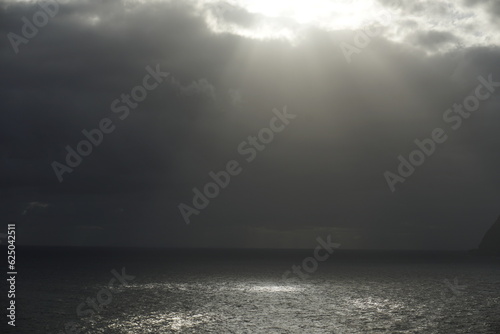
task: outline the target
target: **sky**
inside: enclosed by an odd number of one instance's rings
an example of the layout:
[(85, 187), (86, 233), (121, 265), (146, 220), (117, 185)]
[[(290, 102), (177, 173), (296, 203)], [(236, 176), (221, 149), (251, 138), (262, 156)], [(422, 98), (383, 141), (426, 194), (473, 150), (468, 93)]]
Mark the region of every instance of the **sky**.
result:
[[(0, 0), (0, 220), (17, 222), (18, 244), (31, 245), (166, 247), (294, 248), (314, 247), (317, 238), (329, 235), (345, 249), (474, 249), (500, 212), (500, 135), (500, 3), (494, 0), (422, 1), (311, 0), (307, 1), (196, 0), (172, 1), (122, 0), (38, 2)], [(219, 186), (210, 173), (219, 174)]]

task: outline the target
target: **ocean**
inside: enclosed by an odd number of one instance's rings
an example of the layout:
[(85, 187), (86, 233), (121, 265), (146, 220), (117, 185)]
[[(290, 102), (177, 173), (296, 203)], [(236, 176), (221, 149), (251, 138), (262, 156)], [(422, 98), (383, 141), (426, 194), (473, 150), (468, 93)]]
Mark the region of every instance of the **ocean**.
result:
[[(162, 250), (54, 248), (19, 247), (17, 258), (16, 305), (16, 327), (7, 326), (4, 314), (1, 333), (104, 333), (108, 334), (141, 333), (318, 333), (352, 334), (381, 333), (500, 334), (500, 263), (498, 257), (478, 257), (468, 253), (418, 252), (360, 252), (338, 251), (325, 260), (307, 268), (300, 276), (293, 273), (293, 266), (300, 266), (306, 258), (312, 256), (312, 250)], [(293, 275), (284, 275), (289, 270)]]

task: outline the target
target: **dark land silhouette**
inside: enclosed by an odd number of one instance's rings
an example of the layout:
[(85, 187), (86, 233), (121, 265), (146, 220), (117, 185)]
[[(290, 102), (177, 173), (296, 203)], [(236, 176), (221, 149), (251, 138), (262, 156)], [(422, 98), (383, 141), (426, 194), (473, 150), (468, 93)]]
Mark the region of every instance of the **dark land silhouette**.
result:
[(500, 216), (486, 233), (483, 238), (480, 244), (478, 249), (479, 253), (486, 254), (500, 254)]

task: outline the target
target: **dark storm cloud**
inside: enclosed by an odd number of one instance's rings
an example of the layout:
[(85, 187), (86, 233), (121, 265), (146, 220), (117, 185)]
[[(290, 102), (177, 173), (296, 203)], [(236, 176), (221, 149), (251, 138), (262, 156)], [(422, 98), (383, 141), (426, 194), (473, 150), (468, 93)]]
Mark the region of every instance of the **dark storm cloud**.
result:
[(435, 31), (428, 31), (426, 32), (418, 32), (414, 35), (413, 40), (417, 45), (425, 47), (431, 49), (435, 49), (444, 44), (453, 43), (457, 42), (458, 38), (451, 33), (447, 32)]
[(494, 19), (499, 16), (500, 16), (500, 4), (498, 1), (492, 0), (466, 0), (463, 2), (467, 5), (472, 6), (478, 6), (476, 5), (482, 6), (487, 13), (491, 14), (492, 18)]
[[(393, 194), (389, 189), (382, 172), (397, 169), (397, 155), (408, 155), (415, 148), (414, 139), (428, 137), (435, 127), (445, 127), (442, 112), (464, 99), (477, 85), (477, 76), (491, 74), (500, 82), (500, 49), (492, 47), (461, 49), (445, 54), (426, 56), (420, 46), (428, 47), (453, 40), (452, 32), (416, 31), (418, 43), (410, 47), (378, 37), (348, 65), (339, 47), (340, 41), (352, 42), (352, 32), (327, 32), (311, 28), (295, 46), (285, 41), (249, 39), (229, 34), (213, 34), (207, 26), (202, 11), (184, 1), (127, 5), (118, 0), (99, 2), (72, 2), (61, 6), (59, 13), (15, 54), (6, 33), (21, 31), (21, 16), (31, 16), (37, 7), (23, 4), (4, 5), (0, 12), (0, 41), (1, 177), (4, 219), (16, 219), (31, 202), (48, 203), (47, 207), (27, 212), (18, 231), (28, 243), (48, 244), (299, 247), (310, 245), (321, 232), (333, 233), (345, 247), (442, 247), (461, 248), (474, 247), (498, 213), (499, 186), (498, 94), (489, 100), (457, 131)], [(191, 204), (193, 186), (200, 188), (210, 180), (208, 172), (222, 170), (232, 158), (241, 162), (244, 170), (186, 227), (177, 207), (180, 202)], [(67, 144), (74, 148), (84, 137), (80, 131), (93, 129), (107, 116), (116, 127), (71, 174), (64, 174), (64, 182), (59, 183), (50, 164), (55, 160), (64, 163)], [(274, 108), (286, 107), (297, 118), (248, 165), (237, 151), (238, 144), (268, 125)], [(158, 66), (170, 75), (122, 122), (111, 110), (111, 102), (141, 83), (148, 66)], [(252, 25), (252, 15), (236, 8), (221, 16), (233, 24)], [(241, 101), (235, 107), (234, 92), (241, 93)]]

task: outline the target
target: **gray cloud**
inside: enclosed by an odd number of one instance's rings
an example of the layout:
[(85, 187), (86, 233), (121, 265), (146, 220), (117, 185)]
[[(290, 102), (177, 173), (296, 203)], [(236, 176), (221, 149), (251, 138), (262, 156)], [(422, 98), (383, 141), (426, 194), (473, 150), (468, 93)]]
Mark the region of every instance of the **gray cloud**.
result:
[(441, 45), (445, 44), (458, 42), (458, 38), (451, 33), (447, 32), (435, 31), (428, 31), (426, 32), (418, 32), (413, 36), (412, 40), (418, 45), (428, 48), (432, 50), (438, 49)]
[[(7, 200), (1, 204), (5, 219), (15, 219), (28, 202), (47, 202), (52, 204), (20, 227), (24, 239), (31, 244), (91, 244), (129, 245), (303, 247), (317, 230), (337, 231), (344, 247), (473, 248), (498, 213), (499, 187), (498, 93), (484, 104), (446, 143), (393, 194), (381, 174), (397, 167), (397, 155), (410, 153), (415, 147), (413, 139), (427, 137), (435, 127), (445, 127), (442, 117), (444, 110), (463, 100), (477, 84), (477, 76), (491, 74), (500, 81), (500, 49), (496, 47), (466, 47), (426, 56), (423, 51), (455, 40), (452, 32), (415, 30), (415, 45), (398, 44), (380, 35), (347, 65), (338, 43), (351, 40), (352, 32), (304, 29), (302, 38), (295, 46), (284, 40), (257, 40), (230, 34), (213, 34), (195, 7), (186, 2), (148, 3), (129, 8), (117, 0), (96, 5), (92, 2), (72, 2), (61, 6), (60, 13), (15, 55), (7, 38), (0, 39), (0, 110), (0, 190)], [(192, 199), (192, 187), (202, 187), (209, 179), (208, 172), (221, 170), (230, 159), (245, 160), (236, 152), (239, 143), (268, 125), (272, 108), (285, 106), (298, 117), (237, 177), (187, 228), (176, 206)], [(104, 116), (112, 119), (117, 128), (60, 184), (51, 167), (52, 160), (64, 161), (66, 144), (74, 147), (82, 138), (81, 130), (94, 128)], [(111, 102), (141, 82), (146, 66), (158, 64), (176, 79), (161, 84), (122, 122), (110, 109)], [(20, 30), (22, 16), (33, 13), (33, 6), (18, 3), (0, 7), (0, 35)], [(225, 19), (244, 25), (252, 23), (250, 14), (241, 12)], [(234, 103), (235, 86), (245, 103)]]

